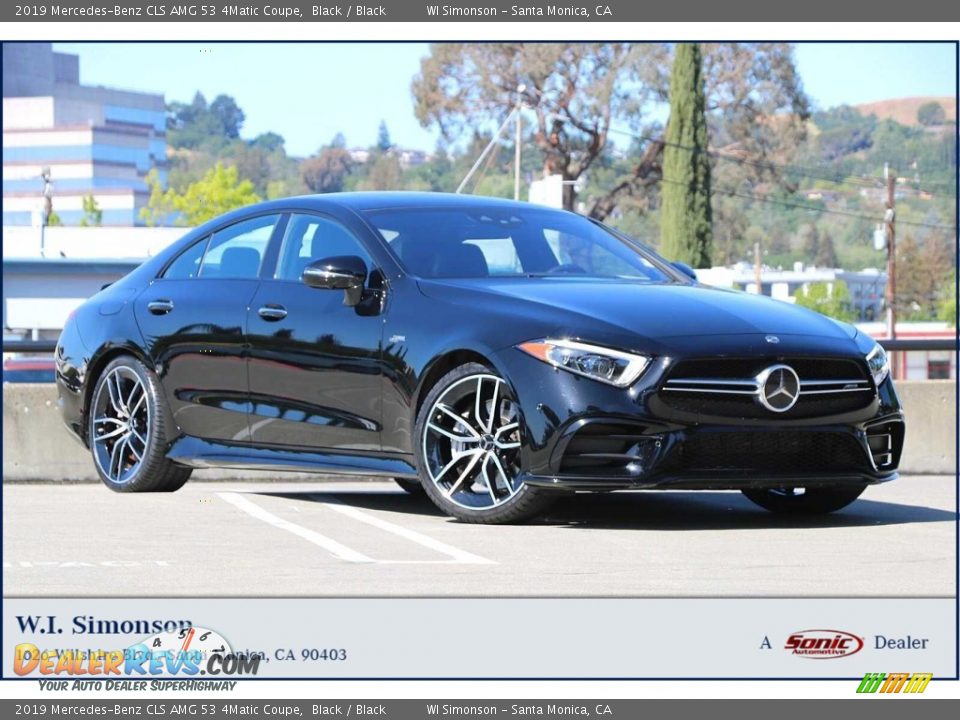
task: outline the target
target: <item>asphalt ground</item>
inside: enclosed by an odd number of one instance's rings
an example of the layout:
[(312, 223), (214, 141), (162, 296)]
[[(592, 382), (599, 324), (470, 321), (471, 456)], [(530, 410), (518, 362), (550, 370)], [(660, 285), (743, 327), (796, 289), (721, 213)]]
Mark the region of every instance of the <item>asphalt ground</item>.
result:
[(3, 488), (3, 587), (5, 596), (281, 597), (302, 596), (469, 596), (473, 597), (638, 596), (738, 597), (753, 596), (954, 596), (956, 584), (956, 479), (951, 476), (903, 476), (899, 481), (868, 489), (858, 502), (835, 514), (814, 518), (784, 518), (762, 511), (736, 492), (637, 492), (564, 497), (543, 518), (521, 526), (481, 526), (459, 523), (440, 514), (425, 498), (407, 495), (391, 482), (191, 482), (174, 494), (123, 495), (96, 484), (5, 484)]

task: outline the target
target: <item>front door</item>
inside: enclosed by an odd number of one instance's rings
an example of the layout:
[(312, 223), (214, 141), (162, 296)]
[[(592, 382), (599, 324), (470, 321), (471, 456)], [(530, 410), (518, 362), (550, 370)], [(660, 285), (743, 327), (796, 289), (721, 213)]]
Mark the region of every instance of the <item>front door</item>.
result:
[(369, 277), (375, 266), (366, 248), (346, 227), (329, 217), (303, 213), (289, 216), (273, 277), (262, 282), (250, 306), (247, 323), (250, 352), (249, 366), (252, 438), (257, 444), (360, 452), (380, 450), (381, 408), (380, 344), (382, 323), (379, 291), (368, 291), (366, 299), (356, 306), (344, 305), (344, 291), (310, 288), (301, 281), (303, 269), (314, 260), (332, 256), (353, 255), (361, 257), (367, 265)]

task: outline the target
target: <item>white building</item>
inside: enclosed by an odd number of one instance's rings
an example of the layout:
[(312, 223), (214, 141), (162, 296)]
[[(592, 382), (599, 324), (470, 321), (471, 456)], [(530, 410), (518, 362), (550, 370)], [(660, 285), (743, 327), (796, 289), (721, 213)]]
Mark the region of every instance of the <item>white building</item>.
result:
[[(834, 282), (841, 281), (849, 288), (852, 305), (860, 321), (872, 321), (881, 317), (883, 313), (886, 273), (870, 268), (859, 271), (847, 271), (842, 269), (807, 267), (797, 262), (792, 270), (783, 270), (764, 267), (762, 271), (760, 293), (787, 302), (792, 302), (800, 289), (815, 283), (825, 283), (830, 287)], [(751, 293), (757, 293), (754, 265), (743, 262), (730, 267), (718, 267), (696, 270), (700, 282), (717, 287), (739, 288)]]
[(3, 45), (3, 226), (40, 225), (44, 184), (40, 174), (48, 167), (53, 185), (52, 208), (64, 226), (78, 225), (84, 216), (83, 199), (92, 195), (102, 213), (102, 225), (122, 226), (141, 225), (139, 211), (148, 201), (147, 173), (154, 168), (166, 182), (165, 102), (162, 95), (80, 85), (79, 80), (79, 57), (53, 51), (50, 43), (8, 43)]

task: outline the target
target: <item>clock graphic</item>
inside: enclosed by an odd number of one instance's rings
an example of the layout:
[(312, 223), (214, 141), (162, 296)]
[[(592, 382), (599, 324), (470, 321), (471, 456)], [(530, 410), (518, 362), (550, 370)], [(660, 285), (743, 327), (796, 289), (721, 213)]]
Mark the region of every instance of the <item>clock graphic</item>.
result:
[(213, 630), (201, 627), (193, 626), (156, 634), (145, 639), (130, 648), (142, 651), (144, 646), (152, 653), (185, 653), (189, 652), (200, 653), (204, 658), (217, 654), (228, 654), (232, 652), (230, 645), (224, 637)]

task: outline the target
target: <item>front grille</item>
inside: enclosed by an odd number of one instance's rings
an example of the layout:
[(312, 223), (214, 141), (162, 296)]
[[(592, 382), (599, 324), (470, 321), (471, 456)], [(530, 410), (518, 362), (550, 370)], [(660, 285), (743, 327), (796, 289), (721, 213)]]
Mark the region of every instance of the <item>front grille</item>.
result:
[[(875, 399), (874, 389), (863, 364), (851, 359), (823, 358), (723, 358), (680, 361), (670, 372), (657, 396), (661, 404), (670, 410), (698, 416), (731, 417), (743, 419), (763, 419), (780, 418), (791, 420), (832, 416), (859, 411), (869, 406)], [(776, 413), (758, 403), (759, 382), (756, 377), (773, 365), (788, 365), (800, 379), (800, 394), (794, 406), (785, 412)]]
[(564, 475), (575, 475), (597, 477), (635, 477), (649, 469), (661, 445), (659, 436), (645, 434), (645, 428), (637, 425), (602, 422), (587, 423), (574, 434), (563, 449), (559, 465), (559, 474)]
[(863, 446), (852, 436), (840, 433), (792, 431), (770, 431), (766, 432), (702, 432), (691, 435), (672, 453), (668, 463), (680, 471), (719, 471), (768, 472), (780, 475), (795, 473), (804, 474), (823, 472), (850, 472), (868, 470), (868, 462)]
[(680, 360), (671, 371), (670, 378), (711, 377), (720, 378), (752, 378), (770, 365), (780, 363), (790, 365), (802, 379), (819, 380), (828, 380), (842, 378), (867, 379), (865, 366), (853, 359), (835, 358), (780, 357), (771, 356), (764, 358), (711, 358)]

